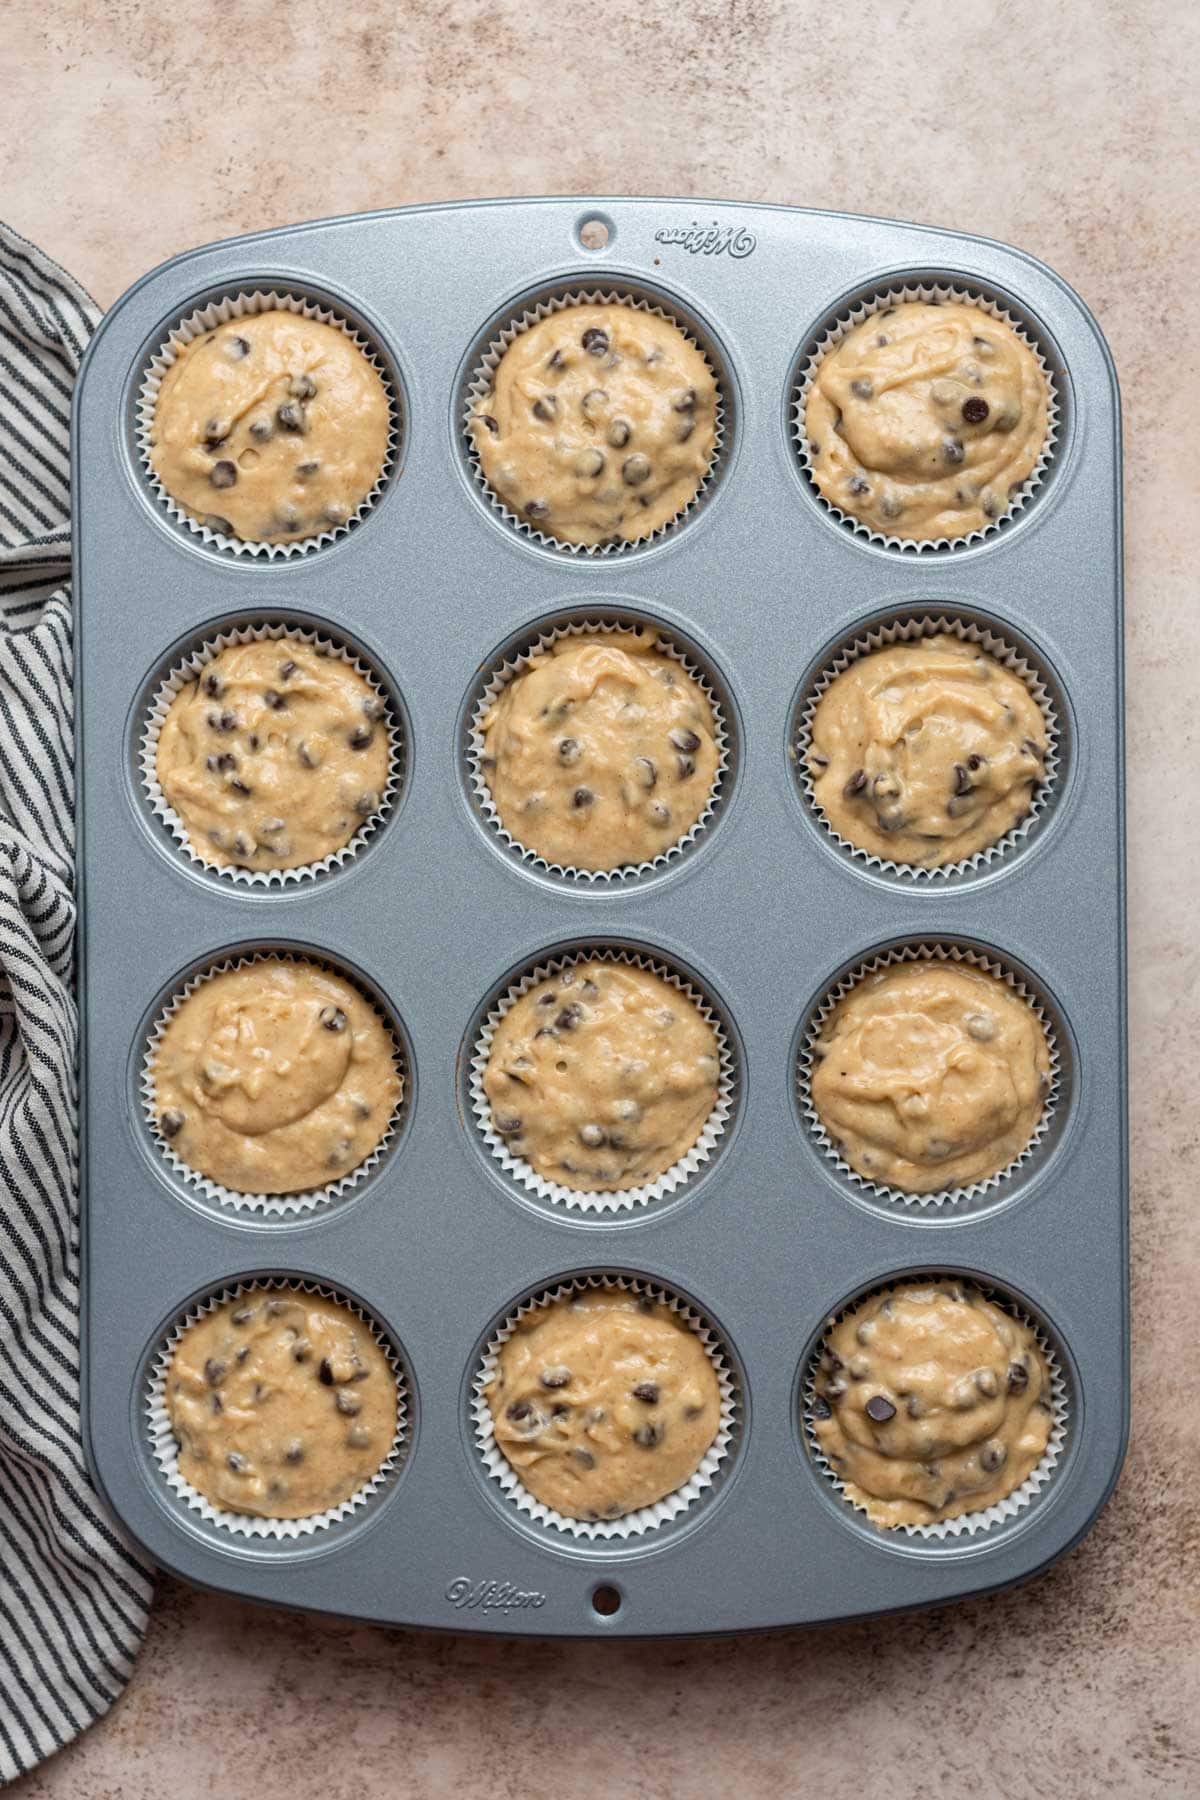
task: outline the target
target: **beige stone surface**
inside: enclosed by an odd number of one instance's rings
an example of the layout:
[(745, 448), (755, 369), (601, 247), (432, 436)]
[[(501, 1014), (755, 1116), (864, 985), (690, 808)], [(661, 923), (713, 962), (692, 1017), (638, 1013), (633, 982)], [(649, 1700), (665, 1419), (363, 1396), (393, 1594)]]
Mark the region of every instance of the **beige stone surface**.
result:
[(108, 301), (153, 263), (202, 240), (328, 213), (452, 197), (548, 191), (680, 192), (845, 208), (981, 231), (1021, 245), (1055, 265), (1096, 310), (1123, 376), (1127, 446), (1134, 1340), (1133, 1449), (1117, 1496), (1085, 1545), (1026, 1591), (918, 1616), (738, 1643), (564, 1646), (421, 1637), (271, 1613), (164, 1582), (137, 1677), (112, 1716), (15, 1790), (25, 1800), (440, 1798), (768, 1797), (853, 1792), (862, 1800), (1195, 1795), (1200, 1789), (1200, 1542), (1191, 1490), (1200, 1447), (1196, 1269), (1200, 1244), (1200, 949), (1194, 928), (1200, 859), (1196, 677), (1200, 627), (1195, 577), (1198, 251), (1193, 163), (1200, 14), (1190, 0), (863, 0), (848, 9), (786, 0), (661, 0), (575, 9), (540, 0), (348, 0), (345, 5), (222, 0), (181, 12), (118, 0), (10, 0), (0, 41), (0, 211)]

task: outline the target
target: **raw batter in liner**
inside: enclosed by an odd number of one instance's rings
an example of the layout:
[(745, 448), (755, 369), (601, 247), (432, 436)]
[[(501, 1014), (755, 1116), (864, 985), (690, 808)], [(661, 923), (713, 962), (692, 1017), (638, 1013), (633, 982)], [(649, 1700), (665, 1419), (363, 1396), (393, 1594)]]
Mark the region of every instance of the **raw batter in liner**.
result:
[(1001, 839), (1030, 809), (1033, 793), (1043, 777), (1046, 752), (1046, 721), (1023, 680), (974, 645), (942, 634), (882, 648), (857, 659), (832, 681), (815, 710), (807, 759), (817, 801), (833, 829), (845, 840), (884, 859), (932, 867), (967, 858)]
[(1007, 510), (1011, 496), (1033, 471), (1046, 439), (1048, 404), (1047, 382), (1032, 350), (1006, 322), (968, 303), (905, 302), (869, 315), (822, 358), (807, 396), (803, 429), (809, 445), (813, 478), (821, 493), (835, 506), (886, 536), (926, 542), (960, 537), (981, 529)]
[(712, 709), (699, 683), (673, 658), (663, 652), (653, 631), (626, 630), (559, 638), (502, 689), (483, 722), (484, 770), (501, 821), (513, 837), (552, 864), (601, 871), (651, 860), (687, 833), (705, 809), (714, 783), (718, 758)]
[(397, 1424), (397, 1389), (385, 1355), (364, 1322), (347, 1307), (297, 1288), (254, 1289), (224, 1302), (185, 1330), (172, 1356), (165, 1387), (166, 1408), (180, 1449), (179, 1471), (215, 1508), (278, 1518), (307, 1518), (342, 1504), (372, 1479), (392, 1448)]
[(483, 1083), (491, 1108), (492, 1124), (509, 1149), (547, 1179), (580, 1191), (609, 1191), (642, 1186), (673, 1166), (695, 1144), (718, 1098), (719, 1054), (717, 1035), (690, 998), (653, 972), (596, 957), (535, 983), (506, 1013), (495, 1030)]
[(695, 1472), (717, 1435), (721, 1409), (716, 1371), (697, 1334), (668, 1306), (612, 1288), (586, 1290), (527, 1313), (498, 1353), (496, 1374), (486, 1393), (498, 1446), (534, 1498), (566, 1517), (593, 1520), (618, 1517), (651, 1504), (684, 1485)]
[(197, 521), (234, 538), (273, 543), (316, 535), (347, 522), (374, 486), (384, 465), (391, 422), (389, 399), (379, 374), (344, 330), (288, 311), (272, 310), (233, 319), (177, 347), (175, 360), (164, 372), (156, 402), (150, 442), (151, 465), (167, 493)]
[(165, 797), (180, 817), (197, 852), (211, 862), (260, 871), (308, 866), (344, 847), (379, 806), (390, 768), (384, 699), (353, 666), (291, 637), (229, 646), (216, 654), (195, 679), (177, 693), (161, 726), (156, 753), (156, 775)]
[(643, 539), (674, 518), (695, 497), (710, 467), (716, 436), (717, 383), (703, 355), (671, 321), (630, 304), (570, 305), (541, 319), (514, 339), (495, 368), (491, 388), (476, 405), (470, 431), (487, 481), (508, 509), (537, 529), (565, 543), (587, 545)]
[(887, 1293), (870, 1296), (838, 1322), (826, 1336), (809, 1416), (820, 1447), (850, 1497), (880, 1528), (928, 1524), (987, 1509), (1021, 1486), (1043, 1457), (1053, 1424), (1049, 1372), (1032, 1330), (991, 1302), (969, 1282), (941, 1279), (903, 1283)]
[(913, 1194), (970, 1186), (1004, 1169), (1026, 1149), (1040, 1119), (1050, 1085), (1050, 1055), (1043, 1026), (1031, 1007), (1000, 977), (972, 967), (931, 959), (889, 965), (863, 978), (836, 1003), (817, 1040), (811, 1084), (812, 1099), (824, 1129), (845, 1161), (865, 1178)]
[(368, 1156), (383, 1138), (403, 1092), (393, 1039), (378, 1014), (349, 982), (309, 961), (264, 957), (205, 978), (171, 1015), (154, 1054), (151, 1070), (158, 1130), (188, 1167), (236, 1192), (278, 1194), (317, 1190), (345, 1176)]

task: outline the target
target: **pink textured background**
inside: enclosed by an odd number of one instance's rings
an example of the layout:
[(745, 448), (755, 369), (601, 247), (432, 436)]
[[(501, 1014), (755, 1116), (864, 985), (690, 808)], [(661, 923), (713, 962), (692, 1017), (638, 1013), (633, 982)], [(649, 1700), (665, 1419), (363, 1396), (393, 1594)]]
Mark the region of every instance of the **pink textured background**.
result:
[(108, 1720), (15, 1789), (23, 1800), (192, 1800), (192, 1796), (520, 1800), (811, 1795), (851, 1791), (861, 1800), (1195, 1795), (1200, 1789), (1200, 1632), (1194, 1468), (1200, 1456), (1196, 1314), (1200, 948), (1186, 921), (1200, 878), (1195, 673), (1200, 645), (1195, 577), (1198, 246), (1191, 92), (1197, 78), (1200, 12), (1189, 0), (863, 0), (849, 8), (784, 0), (643, 0), (631, 7), (521, 0), (347, 0), (346, 5), (222, 0), (179, 12), (123, 0), (15, 0), (0, 43), (0, 213), (78, 275), (105, 304), (155, 262), (201, 241), (324, 214), (434, 199), (547, 191), (697, 193), (892, 214), (1001, 237), (1046, 258), (1096, 310), (1122, 374), (1127, 435), (1135, 1434), (1120, 1491), (1086, 1544), (1031, 1589), (929, 1615), (741, 1642), (551, 1647), (410, 1636), (258, 1610), (165, 1581), (135, 1682)]

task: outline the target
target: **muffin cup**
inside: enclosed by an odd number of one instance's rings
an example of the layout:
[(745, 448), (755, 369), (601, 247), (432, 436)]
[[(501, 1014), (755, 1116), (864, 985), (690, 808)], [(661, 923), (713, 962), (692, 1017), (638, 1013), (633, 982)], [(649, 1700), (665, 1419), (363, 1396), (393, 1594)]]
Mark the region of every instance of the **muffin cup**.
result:
[[(149, 1446), (156, 1466), (172, 1492), (198, 1517), (234, 1534), (253, 1538), (294, 1539), (311, 1535), (341, 1521), (366, 1505), (397, 1468), (405, 1452), (407, 1432), (407, 1392), (403, 1369), (389, 1340), (373, 1320), (355, 1303), (333, 1289), (315, 1282), (272, 1277), (232, 1284), (194, 1306), (174, 1326), (155, 1355), (145, 1398), (145, 1415)], [(367, 1327), (384, 1354), (397, 1387), (397, 1425), (391, 1449), (373, 1477), (345, 1501), (324, 1512), (295, 1520), (236, 1513), (216, 1507), (184, 1478), (178, 1466), (178, 1444), (171, 1426), (166, 1403), (166, 1383), (174, 1351), (188, 1329), (223, 1303), (253, 1291), (293, 1288), (334, 1301), (350, 1309)]]
[[(347, 1196), (376, 1167), (394, 1139), (408, 1105), (410, 1077), (406, 1056), (391, 1024), (374, 999), (347, 972), (319, 956), (270, 951), (218, 961), (192, 977), (172, 998), (154, 1023), (144, 1051), (140, 1082), (144, 1116), (155, 1146), (176, 1175), (214, 1203), (267, 1217), (292, 1217)], [(237, 1193), (187, 1165), (159, 1130), (153, 1064), (165, 1030), (181, 1004), (207, 980), (223, 973), (266, 961), (311, 963), (350, 983), (383, 1022), (394, 1046), (394, 1065), (402, 1080), (402, 1093), (381, 1140), (364, 1160), (333, 1183), (318, 1189), (275, 1195)]]
[[(1022, 509), (1040, 486), (1053, 455), (1057, 440), (1060, 411), (1054, 379), (1038, 342), (1015, 317), (998, 302), (985, 295), (951, 283), (919, 282), (879, 290), (853, 304), (846, 317), (836, 319), (824, 329), (813, 350), (804, 357), (799, 368), (792, 407), (792, 433), (800, 462), (815, 497), (830, 515), (868, 541), (910, 553), (960, 548), (990, 536)], [(925, 540), (907, 539), (881, 533), (835, 505), (820, 491), (816, 481), (805, 426), (807, 397), (821, 361), (865, 318), (899, 304), (916, 301), (969, 304), (1004, 322), (1034, 355), (1046, 384), (1047, 398), (1046, 432), (1038, 460), (1002, 513), (982, 527), (957, 537)]]
[[(1006, 1296), (979, 1282), (971, 1282), (987, 1299), (1032, 1331), (1049, 1373), (1053, 1423), (1045, 1452), (1022, 1484), (992, 1506), (942, 1521), (919, 1525), (873, 1526), (884, 1536), (898, 1536), (933, 1542), (981, 1534), (1024, 1511), (1052, 1480), (1062, 1455), (1069, 1425), (1070, 1399), (1065, 1373), (1042, 1326)], [(865, 1506), (849, 1497), (844, 1484), (822, 1452), (812, 1421), (815, 1381), (826, 1335), (851, 1311), (873, 1296), (895, 1293), (902, 1284), (891, 1281), (860, 1295), (828, 1319), (825, 1332), (815, 1346), (802, 1385), (802, 1414), (805, 1443), (813, 1461), (848, 1508), (868, 1519)]]
[[(488, 1476), (497, 1483), (507, 1499), (535, 1522), (582, 1541), (629, 1540), (676, 1519), (711, 1489), (718, 1471), (729, 1454), (739, 1423), (739, 1392), (718, 1335), (696, 1310), (671, 1292), (648, 1280), (615, 1275), (592, 1274), (560, 1283), (518, 1305), (488, 1341), (472, 1384), (471, 1402), (474, 1442)], [(485, 1390), (496, 1369), (500, 1350), (521, 1321), (531, 1313), (586, 1289), (616, 1288), (668, 1305), (699, 1337), (717, 1375), (720, 1398), (718, 1432), (697, 1469), (683, 1486), (650, 1505), (613, 1520), (587, 1521), (564, 1516), (537, 1499), (521, 1482), (518, 1474), (497, 1445)]]
[[(797, 1092), (805, 1123), (825, 1157), (850, 1183), (886, 1201), (909, 1207), (940, 1207), (974, 1200), (992, 1192), (1028, 1162), (1048, 1132), (1062, 1099), (1061, 1054), (1056, 1031), (1037, 995), (1006, 965), (977, 951), (934, 943), (911, 944), (873, 957), (850, 970), (828, 992), (805, 1028), (797, 1065)], [(811, 1082), (817, 1040), (834, 1006), (864, 978), (884, 968), (913, 961), (941, 961), (975, 968), (1002, 979), (1030, 1007), (1043, 1028), (1049, 1052), (1050, 1083), (1040, 1119), (1028, 1144), (1009, 1164), (984, 1180), (932, 1193), (913, 1193), (865, 1178), (841, 1157), (820, 1118), (812, 1099)]]
[(585, 870), (569, 864), (553, 863), (520, 842), (504, 825), (493, 799), (482, 760), (486, 750), (482, 723), (495, 700), (517, 675), (527, 671), (536, 655), (562, 639), (596, 633), (614, 634), (639, 628), (640, 624), (599, 616), (544, 630), (521, 650), (510, 653), (491, 676), (472, 709), (467, 741), (467, 760), (473, 795), (484, 818), (506, 845), (529, 867), (586, 884), (619, 884), (660, 871), (692, 845), (709, 825), (722, 799), (729, 761), (729, 736), (720, 703), (703, 673), (672, 640), (668, 631), (648, 621), (642, 629), (656, 633), (660, 650), (674, 659), (697, 682), (712, 710), (717, 760), (712, 787), (702, 813), (685, 834), (650, 860), (606, 870)]
[[(138, 754), (143, 788), (152, 810), (193, 864), (224, 879), (250, 887), (278, 887), (340, 869), (356, 857), (391, 812), (403, 778), (405, 745), (387, 693), (380, 685), (373, 670), (343, 644), (319, 632), (280, 622), (252, 627), (233, 628), (205, 641), (176, 664), (158, 687), (143, 725)], [(349, 665), (368, 683), (374, 696), (384, 704), (389, 746), (389, 773), (376, 812), (366, 819), (346, 845), (315, 862), (286, 869), (254, 870), (214, 861), (191, 840), (184, 822), (165, 797), (157, 778), (156, 759), (160, 731), (174, 699), (222, 651), (232, 645), (295, 639)]]
[[(469, 1084), (470, 1102), (481, 1134), (493, 1158), (506, 1173), (538, 1197), (583, 1213), (598, 1214), (627, 1211), (661, 1199), (685, 1185), (713, 1156), (735, 1107), (736, 1069), (733, 1051), (717, 1011), (702, 993), (668, 965), (638, 953), (600, 948), (577, 951), (540, 963), (516, 981), (489, 1012), (472, 1051)], [(621, 963), (649, 972), (669, 982), (693, 1003), (717, 1035), (719, 1064), (717, 1100), (698, 1138), (685, 1155), (652, 1182), (639, 1187), (609, 1191), (579, 1191), (545, 1179), (525, 1160), (513, 1155), (492, 1125), (491, 1106), (483, 1085), (492, 1039), (501, 1020), (524, 993), (538, 982), (584, 962), (596, 960)]]
[[(708, 497), (725, 450), (725, 398), (716, 369), (688, 323), (660, 301), (610, 289), (565, 289), (528, 304), (519, 315), (511, 319), (491, 341), (468, 379), (462, 425), (471, 471), (491, 505), (510, 527), (535, 543), (576, 556), (610, 556), (641, 549), (676, 530)], [(477, 406), (491, 390), (495, 371), (505, 352), (519, 335), (552, 314), (582, 304), (624, 305), (659, 316), (676, 327), (691, 346), (702, 355), (712, 374), (716, 388), (714, 442), (707, 470), (692, 498), (667, 522), (640, 538), (596, 545), (573, 544), (536, 529), (510, 510), (489, 484), (475, 447), (470, 425)]]
[[(356, 524), (378, 500), (395, 464), (401, 423), (399, 399), (391, 379), (368, 339), (335, 312), (296, 293), (253, 291), (216, 299), (175, 324), (168, 337), (151, 356), (138, 391), (136, 406), (136, 436), (141, 470), (151, 489), (173, 519), (210, 545), (236, 555), (276, 559), (299, 555), (337, 540)], [(273, 310), (287, 311), (341, 330), (370, 363), (383, 383), (389, 404), (389, 431), (384, 461), (374, 484), (352, 515), (341, 525), (331, 526), (316, 536), (279, 543), (242, 539), (221, 533), (195, 519), (165, 490), (152, 465), (150, 453), (155, 410), (162, 379), (177, 357), (180, 347), (229, 320)]]
[[(1002, 637), (984, 626), (950, 615), (934, 613), (869, 629), (841, 648), (815, 679), (802, 709), (792, 748), (797, 776), (806, 801), (833, 841), (868, 868), (921, 883), (978, 874), (1021, 843), (1039, 822), (1052, 798), (1060, 772), (1060, 726), (1055, 705), (1038, 669)], [(886, 859), (852, 842), (836, 831), (817, 798), (808, 760), (814, 718), (820, 702), (837, 677), (862, 657), (895, 644), (914, 642), (936, 635), (950, 635), (987, 653), (1022, 681), (1041, 711), (1046, 729), (1047, 750), (1042, 779), (1033, 791), (1030, 811), (994, 843), (961, 860), (933, 867)]]

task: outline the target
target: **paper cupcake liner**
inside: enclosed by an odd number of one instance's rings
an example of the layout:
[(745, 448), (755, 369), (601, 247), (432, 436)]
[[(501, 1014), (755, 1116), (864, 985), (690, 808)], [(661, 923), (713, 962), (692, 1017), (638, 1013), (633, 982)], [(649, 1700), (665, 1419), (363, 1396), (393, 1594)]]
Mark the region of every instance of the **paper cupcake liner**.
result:
[[(921, 883), (973, 875), (994, 864), (1023, 841), (1040, 822), (1054, 794), (1060, 771), (1060, 726), (1054, 702), (1040, 671), (1004, 638), (990, 629), (949, 613), (935, 612), (866, 630), (840, 648), (816, 678), (803, 705), (792, 747), (793, 761), (804, 798), (832, 840), (857, 861), (875, 871)], [(940, 634), (951, 635), (986, 652), (1023, 682), (1041, 711), (1046, 731), (1047, 749), (1042, 778), (1032, 792), (1030, 811), (994, 843), (966, 858), (932, 868), (881, 857), (839, 834), (818, 801), (808, 759), (816, 708), (836, 678), (857, 660), (882, 648)]]
[[(729, 763), (729, 733), (720, 703), (704, 673), (674, 641), (667, 629), (649, 621), (625, 621), (601, 615), (544, 629), (519, 650), (510, 652), (491, 675), (472, 708), (467, 743), (467, 761), (473, 795), (480, 812), (502, 841), (529, 867), (584, 884), (616, 886), (659, 871), (690, 848), (709, 825), (723, 799)], [(659, 649), (676, 661), (699, 685), (712, 710), (717, 760), (712, 787), (702, 813), (688, 831), (652, 859), (607, 870), (589, 870), (551, 861), (520, 842), (504, 825), (493, 799), (483, 763), (486, 747), (482, 726), (484, 719), (500, 693), (519, 674), (528, 669), (537, 655), (564, 638), (598, 632), (612, 634), (637, 628), (657, 636)]]
[[(973, 1286), (1000, 1309), (1030, 1329), (1047, 1366), (1053, 1423), (1045, 1452), (1026, 1480), (1001, 1500), (988, 1507), (947, 1520), (915, 1525), (874, 1526), (882, 1535), (936, 1542), (981, 1534), (1019, 1514), (1031, 1504), (1053, 1479), (1064, 1449), (1070, 1418), (1070, 1396), (1065, 1373), (1041, 1324), (1013, 1302), (1008, 1295), (971, 1278), (923, 1276), (911, 1280), (961, 1279), (964, 1286)], [(827, 1334), (852, 1310), (873, 1296), (896, 1292), (904, 1284), (889, 1280), (860, 1295), (827, 1320), (825, 1331), (815, 1346), (802, 1383), (802, 1418), (805, 1444), (814, 1463), (848, 1508), (868, 1519), (867, 1508), (850, 1497), (843, 1483), (822, 1451), (813, 1425), (812, 1406), (816, 1394), (815, 1379)]]
[[(678, 1518), (710, 1490), (740, 1427), (740, 1394), (719, 1335), (695, 1308), (653, 1280), (616, 1275), (592, 1274), (562, 1282), (520, 1303), (491, 1337), (485, 1349), (471, 1389), (471, 1412), (475, 1445), (488, 1476), (495, 1481), (507, 1499), (535, 1522), (582, 1541), (628, 1540)], [(485, 1390), (496, 1370), (500, 1350), (522, 1319), (532, 1312), (590, 1288), (617, 1288), (667, 1305), (698, 1335), (717, 1373), (720, 1398), (718, 1433), (698, 1467), (685, 1484), (651, 1505), (613, 1520), (588, 1521), (568, 1517), (545, 1505), (529, 1492), (497, 1444)]]
[[(211, 1201), (242, 1211), (269, 1217), (289, 1217), (306, 1213), (347, 1195), (377, 1166), (394, 1140), (407, 1111), (411, 1077), (404, 1051), (391, 1023), (372, 996), (348, 972), (321, 956), (279, 951), (264, 952), (226, 958), (204, 968), (175, 993), (153, 1025), (144, 1050), (140, 1086), (144, 1114), (154, 1145), (175, 1174)], [(363, 1161), (331, 1183), (317, 1189), (285, 1194), (250, 1194), (233, 1191), (189, 1166), (177, 1153), (159, 1128), (153, 1066), (164, 1032), (181, 1004), (211, 977), (265, 961), (310, 963), (349, 983), (383, 1023), (393, 1044), (395, 1066), (402, 1080), (402, 1092), (381, 1140)]]
[[(470, 470), (492, 507), (512, 529), (533, 542), (578, 557), (607, 557), (642, 549), (674, 531), (709, 497), (725, 450), (726, 400), (718, 374), (706, 349), (689, 323), (664, 302), (611, 288), (582, 287), (563, 289), (530, 302), (493, 337), (468, 380), (462, 423)], [(715, 436), (708, 468), (693, 497), (671, 519), (639, 539), (593, 545), (572, 544), (534, 527), (509, 509), (488, 482), (469, 427), (477, 406), (492, 389), (494, 373), (505, 351), (519, 335), (553, 313), (581, 304), (625, 305), (657, 315), (675, 326), (704, 359), (716, 383)]]
[[(714, 1155), (736, 1103), (737, 1071), (733, 1051), (719, 1013), (706, 996), (669, 965), (644, 954), (602, 947), (575, 951), (543, 961), (521, 976), (491, 1008), (474, 1046), (470, 1066), (469, 1089), (471, 1107), (486, 1146), (497, 1163), (509, 1176), (540, 1198), (582, 1213), (599, 1214), (628, 1211), (666, 1197), (684, 1186)], [(619, 962), (652, 973), (668, 982), (694, 1004), (717, 1036), (719, 1061), (717, 1100), (697, 1140), (681, 1158), (653, 1182), (638, 1187), (608, 1191), (577, 1190), (545, 1179), (527, 1161), (513, 1154), (492, 1124), (491, 1105), (483, 1086), (492, 1040), (501, 1020), (526, 991), (540, 981), (586, 961)]]
[[(280, 622), (263, 625), (229, 629), (203, 643), (174, 665), (157, 690), (143, 726), (138, 755), (144, 792), (156, 817), (163, 823), (192, 863), (225, 879), (245, 886), (276, 887), (325, 874), (352, 861), (384, 822), (393, 807), (404, 773), (404, 741), (388, 696), (371, 668), (340, 642), (317, 631)], [(166, 799), (157, 778), (156, 759), (160, 731), (174, 699), (220, 652), (234, 644), (295, 640), (346, 663), (360, 675), (386, 709), (381, 722), (389, 734), (389, 773), (376, 812), (366, 819), (346, 845), (315, 862), (285, 869), (255, 870), (216, 862), (191, 840), (183, 820)]]
[[(980, 292), (951, 283), (915, 282), (879, 289), (854, 304), (824, 328), (813, 350), (801, 359), (792, 402), (792, 433), (798, 457), (812, 491), (830, 515), (868, 541), (911, 554), (960, 548), (990, 536), (1022, 509), (1041, 485), (1057, 444), (1060, 411), (1054, 379), (1037, 339), (1001, 303)], [(1000, 514), (981, 528), (953, 538), (914, 540), (884, 534), (839, 508), (821, 492), (816, 481), (805, 428), (807, 396), (821, 361), (865, 318), (899, 304), (915, 301), (969, 303), (1006, 324), (1034, 355), (1047, 387), (1046, 435), (1037, 462)]]
[[(387, 371), (369, 340), (337, 313), (297, 293), (254, 290), (217, 299), (177, 322), (149, 361), (138, 391), (136, 406), (136, 434), (140, 468), (153, 493), (172, 518), (209, 545), (236, 555), (274, 559), (297, 556), (337, 540), (358, 523), (378, 500), (395, 464), (402, 421), (399, 397)], [(383, 466), (367, 495), (343, 525), (331, 526), (315, 536), (278, 543), (242, 539), (224, 534), (194, 518), (164, 488), (152, 466), (150, 448), (156, 405), (162, 379), (183, 345), (231, 319), (281, 309), (341, 330), (364, 356), (382, 380), (389, 404), (389, 431)]]
[[(174, 1495), (203, 1520), (243, 1537), (286, 1540), (310, 1536), (362, 1510), (398, 1467), (407, 1448), (407, 1390), (404, 1371), (390, 1340), (364, 1310), (335, 1289), (321, 1283), (277, 1277), (266, 1278), (230, 1284), (191, 1308), (175, 1325), (155, 1355), (145, 1398), (145, 1416), (149, 1447), (158, 1470)], [(372, 1478), (345, 1501), (321, 1513), (297, 1519), (282, 1519), (232, 1512), (215, 1506), (183, 1477), (178, 1464), (179, 1447), (167, 1413), (166, 1383), (175, 1349), (188, 1329), (225, 1302), (259, 1290), (296, 1289), (334, 1301), (354, 1312), (367, 1328), (386, 1358), (396, 1384), (397, 1422), (391, 1449)]]
[[(976, 950), (930, 942), (918, 942), (879, 954), (849, 970), (827, 993), (805, 1028), (797, 1066), (797, 1092), (805, 1123), (822, 1152), (843, 1177), (859, 1189), (901, 1206), (925, 1208), (970, 1202), (994, 1191), (1018, 1170), (1027, 1165), (1049, 1131), (1063, 1096), (1061, 1053), (1057, 1034), (1039, 996), (1006, 965)], [(811, 1086), (816, 1044), (825, 1023), (838, 1001), (863, 979), (888, 965), (927, 960), (965, 964), (1001, 978), (1031, 1009), (1043, 1028), (1049, 1052), (1050, 1084), (1038, 1124), (1023, 1151), (999, 1171), (981, 1181), (932, 1193), (911, 1193), (860, 1175), (840, 1154), (820, 1118), (812, 1099)]]

